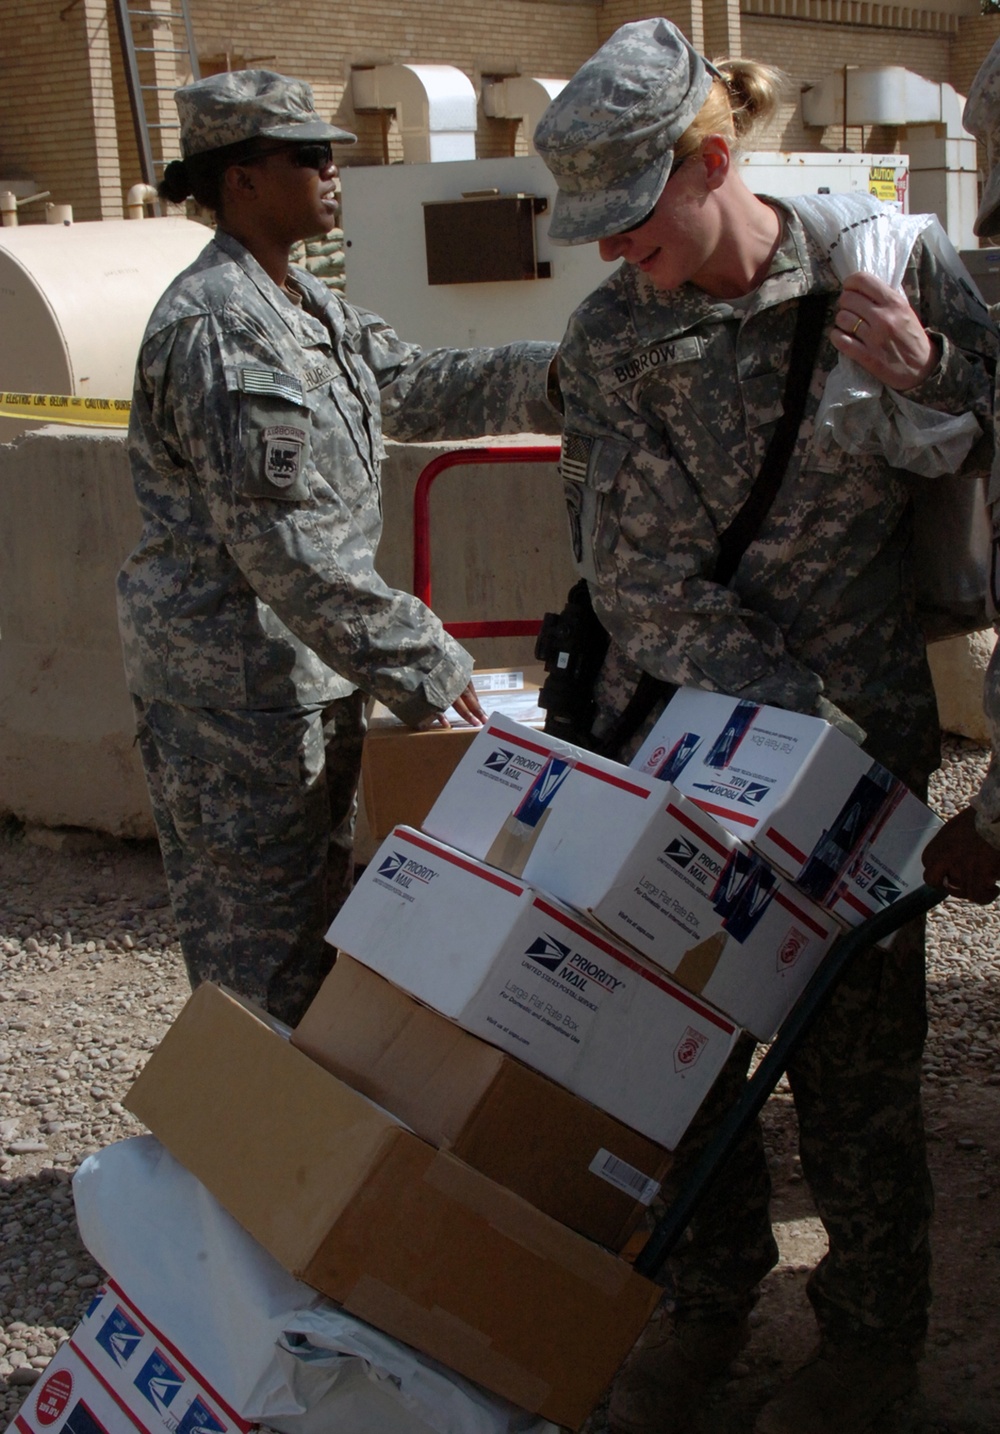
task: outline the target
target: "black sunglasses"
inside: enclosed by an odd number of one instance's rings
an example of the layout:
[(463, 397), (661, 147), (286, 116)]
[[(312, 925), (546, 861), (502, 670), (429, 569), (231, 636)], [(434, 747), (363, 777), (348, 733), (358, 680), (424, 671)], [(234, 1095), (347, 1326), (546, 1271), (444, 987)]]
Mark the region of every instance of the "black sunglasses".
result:
[[(625, 229), (618, 231), (618, 235), (626, 235), (642, 227), (651, 220), (655, 212), (656, 206), (637, 222)], [(690, 154), (676, 160), (672, 165), (664, 185), (665, 187), (691, 155)]]
[(293, 166), (319, 171), (333, 162), (333, 147), (331, 141), (316, 141), (284, 144), (252, 152), (240, 162), (251, 163), (263, 161), (276, 154), (287, 153)]

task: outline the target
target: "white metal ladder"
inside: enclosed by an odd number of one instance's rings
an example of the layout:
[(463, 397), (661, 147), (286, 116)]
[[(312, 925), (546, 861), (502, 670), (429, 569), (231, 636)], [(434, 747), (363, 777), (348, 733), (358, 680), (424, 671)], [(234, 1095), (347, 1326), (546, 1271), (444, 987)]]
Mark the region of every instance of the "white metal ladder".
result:
[[(167, 0), (155, 8), (133, 6), (126, 0), (114, 0), (141, 168), (144, 182), (155, 187), (169, 159), (176, 156), (166, 152), (175, 147), (164, 143), (165, 132), (180, 132), (177, 119), (164, 120), (161, 95), (172, 95), (179, 85), (162, 82), (160, 71), (163, 62), (170, 61), (176, 76), (178, 58), (187, 59), (192, 80), (201, 77), (187, 0)], [(169, 35), (163, 35), (164, 43), (157, 43), (158, 36), (168, 29)], [(144, 36), (139, 29), (144, 21), (148, 27)], [(152, 131), (159, 141), (154, 150)], [(184, 45), (177, 43), (183, 33)], [(149, 43), (136, 42), (148, 38)]]

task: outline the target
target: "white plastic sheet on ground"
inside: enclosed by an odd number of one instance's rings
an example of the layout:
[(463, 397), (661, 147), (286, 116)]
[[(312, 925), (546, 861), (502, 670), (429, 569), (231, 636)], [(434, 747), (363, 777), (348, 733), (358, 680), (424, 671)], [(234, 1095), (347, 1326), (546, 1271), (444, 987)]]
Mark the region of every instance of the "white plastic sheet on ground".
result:
[(153, 1137), (144, 1135), (108, 1147), (84, 1160), (73, 1180), (79, 1230), (89, 1252), (155, 1326), (180, 1349), (238, 1413), (287, 1434), (557, 1434), (556, 1426), (518, 1409), (351, 1316), (287, 1273)]
[[(957, 471), (981, 432), (974, 414), (944, 414), (887, 389), (858, 363), (842, 354), (828, 379), (816, 420), (816, 442), (833, 440), (849, 454), (880, 454), (892, 465), (930, 478)], [(907, 262), (918, 236), (947, 268), (962, 270), (960, 258), (934, 214), (907, 215), (867, 194), (797, 196), (794, 207), (808, 231), (825, 249), (838, 279), (860, 270), (874, 275), (894, 288), (900, 288)], [(964, 282), (974, 287), (963, 271)]]

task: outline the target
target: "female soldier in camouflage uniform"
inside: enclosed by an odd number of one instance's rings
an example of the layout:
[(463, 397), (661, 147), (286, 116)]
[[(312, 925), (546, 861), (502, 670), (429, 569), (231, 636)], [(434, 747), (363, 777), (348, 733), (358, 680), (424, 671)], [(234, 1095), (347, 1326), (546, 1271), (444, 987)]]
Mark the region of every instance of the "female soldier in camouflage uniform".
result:
[[(558, 360), (565, 415), (562, 466), (578, 562), (612, 643), (597, 685), (596, 737), (607, 737), (645, 672), (667, 684), (689, 684), (821, 716), (843, 728), (922, 796), (939, 753), (934, 696), (907, 579), (908, 497), (901, 475), (881, 459), (812, 448), (813, 419), (826, 380), (841, 352), (857, 359), (883, 383), (939, 410), (976, 412), (988, 430), (997, 337), (981, 304), (917, 244), (900, 293), (862, 273), (839, 285), (825, 252), (805, 231), (793, 201), (759, 199), (744, 185), (733, 162), (738, 140), (775, 99), (769, 72), (749, 63), (710, 67), (668, 21), (655, 19), (624, 26), (580, 71), (545, 112), (534, 141), (560, 185), (549, 236), (564, 243), (599, 242), (603, 258), (626, 261), (573, 315)], [(822, 1335), (818, 1355), (759, 1415), (758, 1434), (849, 1434), (873, 1428), (885, 1406), (914, 1386), (928, 1307), (930, 1190), (920, 1108), (919, 1077), (925, 1022), (921, 929), (857, 960), (789, 1074), (798, 1114), (802, 1164), (831, 1244), (808, 1286)], [(673, 1319), (649, 1336), (618, 1381), (611, 1403), (612, 1428), (631, 1434), (669, 1434), (691, 1428), (708, 1387), (745, 1343), (757, 1284), (778, 1259), (768, 1212), (770, 1187), (760, 1132), (747, 1139), (696, 1216), (690, 1240), (672, 1262)], [(799, 301), (811, 293), (830, 296), (802, 423), (776, 499), (727, 584), (714, 580), (720, 537), (746, 499), (779, 415)], [(752, 1045), (745, 1041), (679, 1153), (673, 1178), (680, 1181), (712, 1118), (743, 1079)], [(619, 752), (627, 759), (659, 709)]]
[(526, 344), (493, 350), (426, 353), (400, 340), (380, 318), (352, 307), (307, 273), (288, 268), (292, 243), (336, 223), (332, 144), (355, 139), (316, 115), (308, 85), (267, 71), (249, 70), (214, 76), (177, 91), (185, 160), (168, 168), (162, 191), (174, 203), (192, 193), (218, 215), (215, 239), (159, 300), (147, 327), (138, 364), (129, 441), (133, 478), (144, 523), (142, 538), (119, 576), (119, 603), (127, 676), (137, 711), (139, 739), (190, 981), (221, 980), (293, 1023), (298, 1018), (333, 961), (323, 934), (350, 886), (354, 806), (363, 731), (363, 694), (372, 693), (414, 728), (434, 723), (451, 703), (472, 720), (482, 716), (470, 682), (472, 660), (418, 600), (384, 585), (373, 565), (381, 527), (382, 428), (403, 440), (557, 429), (558, 416), (545, 396), (552, 345)]

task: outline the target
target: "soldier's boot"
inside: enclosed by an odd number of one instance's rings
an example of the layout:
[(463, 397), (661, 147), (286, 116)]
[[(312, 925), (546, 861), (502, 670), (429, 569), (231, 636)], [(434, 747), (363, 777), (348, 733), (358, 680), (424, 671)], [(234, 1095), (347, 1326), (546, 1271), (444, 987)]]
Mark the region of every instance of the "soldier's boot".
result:
[(872, 1345), (864, 1349), (823, 1342), (811, 1360), (805, 1364), (760, 1412), (753, 1434), (881, 1434), (885, 1417), (894, 1405), (915, 1392), (918, 1386), (918, 1366), (915, 1357), (897, 1347)]
[(750, 1330), (747, 1317), (728, 1314), (711, 1319), (663, 1319), (651, 1326), (622, 1369), (612, 1389), (608, 1415), (609, 1428), (615, 1434), (689, 1434), (712, 1385), (725, 1375), (730, 1365), (749, 1340)]

